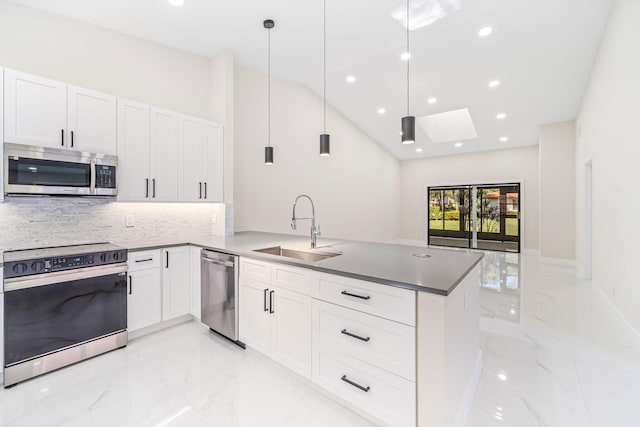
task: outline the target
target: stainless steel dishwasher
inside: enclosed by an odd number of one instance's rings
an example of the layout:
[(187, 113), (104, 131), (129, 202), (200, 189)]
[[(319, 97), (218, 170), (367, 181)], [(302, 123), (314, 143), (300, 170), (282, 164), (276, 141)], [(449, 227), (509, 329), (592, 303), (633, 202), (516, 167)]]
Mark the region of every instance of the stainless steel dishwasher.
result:
[(238, 256), (202, 249), (201, 254), (201, 322), (208, 326), (213, 331), (229, 339), (245, 349), (245, 345), (238, 340), (239, 336), (238, 323), (239, 316), (238, 305), (239, 300), (238, 267)]

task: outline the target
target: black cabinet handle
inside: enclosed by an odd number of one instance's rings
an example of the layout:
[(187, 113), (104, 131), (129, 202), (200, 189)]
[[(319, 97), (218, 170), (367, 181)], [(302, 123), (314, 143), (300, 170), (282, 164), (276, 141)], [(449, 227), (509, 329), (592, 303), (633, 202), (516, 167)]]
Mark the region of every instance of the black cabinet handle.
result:
[(148, 198), (149, 196), (149, 180), (147, 177), (145, 180), (145, 198)]
[(207, 199), (207, 182), (204, 182), (204, 198)]
[(270, 305), (269, 309), (269, 313), (272, 314), (274, 313), (273, 306), (273, 298), (274, 290), (270, 291), (269, 299)]
[(167, 250), (166, 255), (166, 264), (165, 268), (169, 268), (169, 253)]
[(199, 199), (202, 199), (202, 182), (199, 182)]
[(64, 129), (61, 129), (61, 146), (64, 146)]
[(362, 341), (367, 342), (370, 340), (370, 337), (362, 337), (355, 334), (349, 332), (345, 329), (344, 329), (340, 332), (343, 334)]
[(152, 197), (155, 198), (156, 196), (156, 178), (152, 179)]
[(149, 258), (147, 259), (135, 260), (136, 263), (145, 262), (152, 261), (153, 259), (154, 258)]
[(268, 289), (264, 289), (263, 300), (264, 313), (268, 311), (267, 304), (267, 292), (270, 290)]
[(133, 294), (132, 293), (132, 277), (133, 276), (129, 275), (129, 295)]
[(70, 132), (71, 136), (71, 147), (74, 147), (74, 132), (73, 130)]
[(341, 380), (365, 392), (369, 392), (371, 388), (370, 386), (365, 387), (352, 381), (348, 379), (346, 375), (341, 376)]
[(370, 296), (364, 296), (351, 293), (345, 290), (340, 293), (343, 295), (349, 296), (365, 300), (369, 300), (370, 298)]

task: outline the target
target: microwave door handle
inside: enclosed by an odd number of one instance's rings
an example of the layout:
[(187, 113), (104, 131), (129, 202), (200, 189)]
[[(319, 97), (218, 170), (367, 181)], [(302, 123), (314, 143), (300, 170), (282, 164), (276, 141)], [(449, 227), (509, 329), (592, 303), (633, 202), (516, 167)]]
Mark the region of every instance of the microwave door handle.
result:
[(95, 194), (96, 190), (96, 168), (95, 161), (93, 158), (90, 162), (90, 192), (94, 194)]

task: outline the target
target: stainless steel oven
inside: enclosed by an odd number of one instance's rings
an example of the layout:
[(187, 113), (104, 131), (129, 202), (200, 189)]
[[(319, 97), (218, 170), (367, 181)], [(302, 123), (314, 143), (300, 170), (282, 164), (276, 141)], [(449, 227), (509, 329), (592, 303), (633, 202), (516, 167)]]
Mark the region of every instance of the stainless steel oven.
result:
[(126, 345), (127, 341), (127, 250), (107, 243), (11, 252), (4, 253), (4, 383), (6, 387), (36, 376)]
[(4, 193), (10, 195), (59, 195), (82, 196), (117, 196), (116, 176), (117, 157), (113, 156), (63, 149), (4, 143)]

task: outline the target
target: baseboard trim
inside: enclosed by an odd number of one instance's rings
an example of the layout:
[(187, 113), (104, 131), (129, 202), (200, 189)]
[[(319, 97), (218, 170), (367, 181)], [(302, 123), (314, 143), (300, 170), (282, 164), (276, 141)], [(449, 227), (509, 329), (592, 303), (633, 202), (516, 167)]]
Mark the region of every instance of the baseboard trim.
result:
[(473, 372), (467, 384), (456, 413), (453, 424), (454, 427), (463, 427), (467, 425), (467, 421), (471, 411), (482, 372), (483, 364), (483, 352), (479, 349)]
[(592, 280), (591, 283), (593, 288), (595, 288), (603, 297), (606, 301), (612, 308), (619, 317), (630, 329), (636, 337), (640, 340), (640, 331), (636, 330), (623, 313), (619, 309), (615, 304), (603, 290), (596, 282)]
[(165, 329), (169, 328), (173, 326), (193, 320), (194, 318), (191, 314), (187, 314), (176, 318), (155, 324), (130, 332), (129, 333), (129, 340), (135, 339)]
[(544, 257), (540, 256), (539, 259), (540, 263), (559, 266), (563, 266), (568, 267), (577, 268), (577, 264), (576, 260), (557, 258)]

